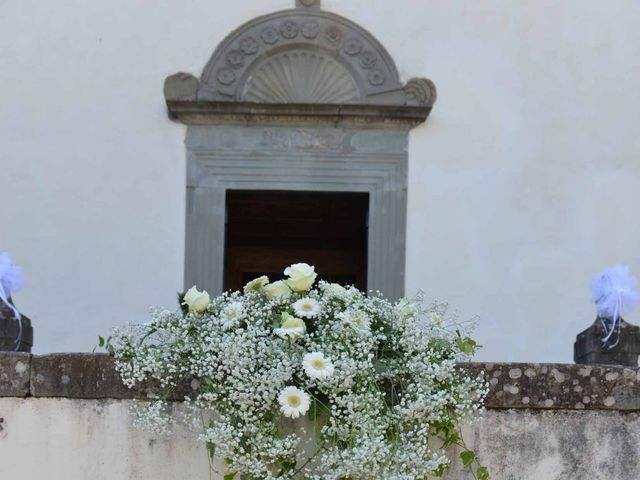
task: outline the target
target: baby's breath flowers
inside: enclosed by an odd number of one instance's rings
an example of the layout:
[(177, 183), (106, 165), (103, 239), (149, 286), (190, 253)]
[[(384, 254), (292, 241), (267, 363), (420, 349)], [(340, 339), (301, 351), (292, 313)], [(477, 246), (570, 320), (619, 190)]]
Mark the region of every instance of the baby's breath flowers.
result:
[[(166, 396), (184, 382), (199, 386), (186, 401), (190, 425), (203, 425), (198, 437), (223, 460), (227, 470), (219, 477), (247, 480), (381, 480), (421, 480), (431, 475), (440, 477), (450, 463), (445, 445), (460, 444), (459, 427), (478, 417), (488, 387), (482, 379), (469, 376), (458, 364), (470, 358), (476, 343), (464, 333), (464, 328), (447, 317), (441, 303), (425, 307), (421, 297), (392, 303), (376, 295), (368, 296), (355, 288), (317, 281), (314, 267), (300, 262), (285, 269), (286, 279), (270, 283), (266, 275), (249, 282), (241, 292), (227, 292), (214, 299), (192, 287), (183, 297), (184, 311), (155, 310), (148, 324), (115, 329), (110, 347), (114, 349), (116, 366), (126, 386), (132, 387), (151, 379), (163, 389), (145, 408), (136, 410), (136, 423), (160, 434), (170, 431), (175, 419)], [(487, 470), (475, 463), (474, 476), (486, 480)], [(473, 453), (464, 451), (466, 463), (478, 461)]]

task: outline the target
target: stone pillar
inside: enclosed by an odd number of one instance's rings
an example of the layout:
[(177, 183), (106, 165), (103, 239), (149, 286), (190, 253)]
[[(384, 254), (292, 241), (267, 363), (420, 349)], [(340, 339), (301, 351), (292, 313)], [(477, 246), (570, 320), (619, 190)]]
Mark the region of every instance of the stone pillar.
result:
[[(0, 351), (16, 351), (16, 346), (15, 342), (18, 337), (20, 329), (20, 323), (15, 317), (14, 312), (0, 300)], [(31, 348), (33, 344), (33, 330), (30, 319), (21, 314), (22, 330), (22, 339), (18, 347), (17, 351), (24, 352), (31, 352)], [(10, 297), (9, 302), (13, 303)]]
[[(617, 345), (613, 348), (603, 345), (602, 341), (605, 336), (605, 332), (600, 317), (588, 328), (579, 334), (578, 333), (574, 346), (574, 361), (579, 364), (601, 364), (631, 366), (635, 367), (639, 366), (640, 346), (640, 327), (628, 323), (621, 319), (620, 334), (620, 339)], [(617, 337), (617, 332), (614, 332), (610, 344), (615, 342)], [(604, 322), (611, 323), (611, 319), (603, 319)]]

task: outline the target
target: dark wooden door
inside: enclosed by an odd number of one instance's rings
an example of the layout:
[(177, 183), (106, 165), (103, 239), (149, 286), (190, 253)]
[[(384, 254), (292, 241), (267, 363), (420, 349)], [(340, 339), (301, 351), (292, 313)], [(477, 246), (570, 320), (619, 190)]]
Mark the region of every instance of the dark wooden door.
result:
[(225, 290), (236, 290), (255, 277), (266, 274), (272, 281), (283, 278), (283, 269), (292, 263), (305, 262), (315, 266), (319, 279), (353, 285), (366, 290), (367, 264), (367, 219), (369, 199), (367, 193), (347, 193), (228, 190), (226, 197), (227, 217), (225, 255)]

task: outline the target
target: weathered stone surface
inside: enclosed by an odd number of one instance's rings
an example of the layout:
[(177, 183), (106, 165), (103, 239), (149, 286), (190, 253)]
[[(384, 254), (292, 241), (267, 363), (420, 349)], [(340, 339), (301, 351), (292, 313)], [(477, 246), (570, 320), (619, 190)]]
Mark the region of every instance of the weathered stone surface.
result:
[(471, 372), (478, 374), (483, 371), (490, 385), (490, 392), (486, 401), (486, 406), (491, 409), (514, 408), (563, 410), (561, 409), (579, 410), (586, 409), (636, 411), (640, 410), (640, 369), (615, 366), (572, 365), (561, 364), (487, 363), (483, 364), (474, 363), (468, 366)]
[(0, 352), (0, 397), (23, 397), (28, 395), (30, 391), (30, 381), (31, 355), (27, 353)]
[[(471, 428), (467, 428), (464, 435), (467, 445), (476, 451), (478, 457), (488, 468), (492, 479), (499, 480), (638, 480), (640, 476), (640, 414), (608, 411), (490, 410), (485, 413), (480, 421)], [(474, 480), (469, 471), (462, 468), (458, 457), (452, 456), (452, 470), (445, 476), (445, 480)]]
[[(488, 409), (572, 410), (613, 410), (631, 412), (640, 410), (640, 369), (611, 366), (553, 364), (499, 363), (473, 363), (463, 365), (473, 376), (483, 373), (490, 385), (490, 392), (485, 403)], [(148, 398), (158, 391), (157, 385), (148, 384), (132, 390), (124, 386), (115, 370), (112, 357), (106, 354), (77, 353), (36, 356), (8, 352), (0, 354), (0, 397), (56, 397), (86, 399), (115, 399)], [(188, 380), (169, 398), (179, 401), (198, 387), (197, 380)]]
[[(92, 400), (49, 398), (0, 398), (0, 471), (3, 479), (107, 480), (136, 479), (171, 480), (222, 479), (222, 473), (209, 474), (207, 456), (202, 444), (180, 424), (172, 426), (172, 436), (158, 436), (132, 426), (130, 411), (134, 403), (130, 400)], [(493, 480), (638, 480), (640, 469), (640, 414), (610, 411), (517, 410), (489, 410), (471, 427), (464, 430), (465, 440), (487, 467)], [(446, 480), (473, 480), (472, 474), (463, 469), (457, 452), (451, 452), (451, 471), (446, 475)], [(173, 404), (169, 406), (174, 414), (185, 413), (183, 405)], [(225, 473), (224, 466), (216, 463), (217, 471)]]
[(31, 395), (38, 397), (60, 397), (93, 399), (102, 398), (132, 398), (134, 393), (123, 385), (114, 367), (113, 358), (106, 354), (65, 353), (34, 356), (32, 360), (31, 389)]
[[(131, 389), (127, 388), (122, 382), (115, 368), (113, 359), (109, 354), (68, 353), (39, 356), (34, 356), (32, 360), (30, 394), (35, 397), (55, 397), (89, 399), (98, 399), (111, 398), (115, 399), (148, 398), (153, 396), (160, 391), (157, 385), (150, 383)], [(190, 381), (186, 383), (168, 397), (172, 400), (181, 400), (192, 391)]]

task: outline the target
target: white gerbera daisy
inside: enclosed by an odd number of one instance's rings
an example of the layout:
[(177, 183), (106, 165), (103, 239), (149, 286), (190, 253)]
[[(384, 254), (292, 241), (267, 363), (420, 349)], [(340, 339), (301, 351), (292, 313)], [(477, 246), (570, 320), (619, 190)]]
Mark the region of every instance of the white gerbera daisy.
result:
[(281, 316), (281, 327), (274, 330), (275, 334), (281, 337), (288, 337), (294, 341), (303, 335), (306, 331), (306, 327), (304, 321), (285, 312), (283, 312)]
[(320, 306), (319, 302), (314, 299), (306, 297), (297, 301), (293, 304), (293, 308), (296, 314), (302, 317), (307, 318), (312, 318), (316, 316), (320, 311)]
[(269, 279), (267, 276), (263, 275), (249, 282), (245, 285), (243, 289), (244, 293), (247, 293), (251, 291), (258, 291), (260, 290), (269, 283)]
[(291, 418), (297, 418), (302, 415), (305, 415), (309, 409), (310, 405), (310, 398), (308, 394), (301, 390), (292, 386), (290, 386), (283, 389), (278, 396), (278, 401), (280, 405), (280, 409), (284, 416)]
[(241, 302), (232, 302), (223, 309), (222, 316), (222, 325), (224, 329), (229, 329), (237, 325), (244, 317), (244, 311), (243, 306)]
[(321, 379), (329, 377), (334, 373), (334, 366), (331, 360), (325, 357), (323, 353), (319, 352), (307, 353), (303, 358), (303, 365), (305, 372), (310, 378), (317, 379)]

